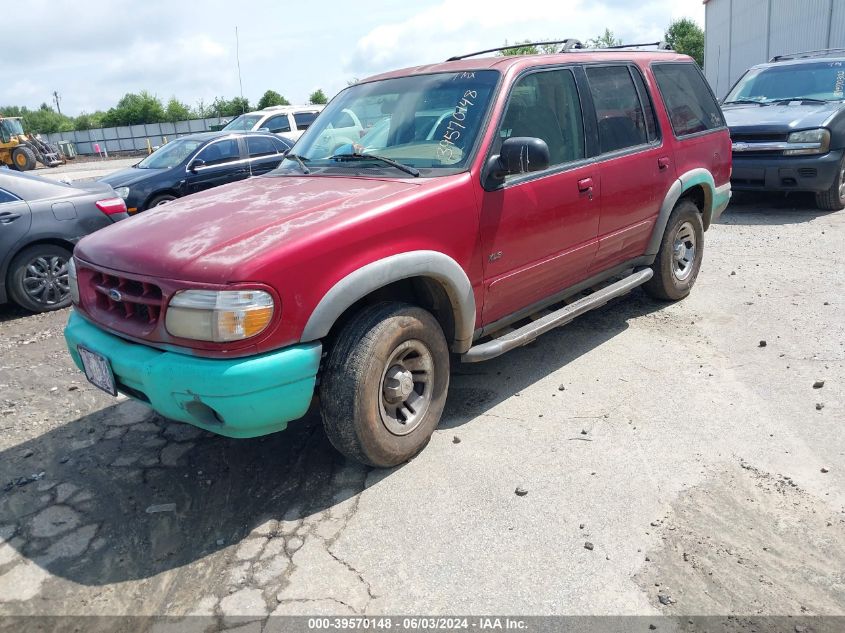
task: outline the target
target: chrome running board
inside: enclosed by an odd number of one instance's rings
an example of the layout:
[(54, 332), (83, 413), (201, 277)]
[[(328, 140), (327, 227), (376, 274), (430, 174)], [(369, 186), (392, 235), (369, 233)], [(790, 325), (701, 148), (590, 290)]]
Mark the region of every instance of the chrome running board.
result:
[(477, 362), (491, 359), (515, 348), (528, 344), (544, 333), (568, 323), (583, 314), (604, 305), (609, 301), (630, 291), (648, 281), (653, 275), (652, 268), (646, 268), (552, 312), (518, 329), (511, 330), (500, 337), (474, 346), (461, 356), (462, 362)]

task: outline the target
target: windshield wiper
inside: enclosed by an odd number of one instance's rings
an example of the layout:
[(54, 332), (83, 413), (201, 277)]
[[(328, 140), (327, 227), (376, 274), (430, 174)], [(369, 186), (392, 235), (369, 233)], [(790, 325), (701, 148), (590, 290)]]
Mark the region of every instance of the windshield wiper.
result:
[(375, 160), (396, 168), (415, 177), (420, 177), (420, 172), (416, 168), (406, 165), (388, 158), (372, 154), (367, 154), (354, 153), (350, 154), (339, 154), (331, 156), (330, 160), (344, 161), (365, 160)]
[(763, 103), (759, 101), (755, 100), (745, 99), (736, 99), (738, 100), (726, 101), (722, 104), (752, 104), (763, 105)]
[(807, 97), (792, 97), (790, 98), (781, 98), (769, 100), (765, 103), (782, 103), (796, 101), (807, 101), (817, 103), (827, 103), (827, 101), (822, 99), (813, 98)]
[(305, 165), (303, 157), (300, 157), (299, 155), (291, 153), (287, 153), (284, 158), (293, 160), (297, 163), (301, 170), (302, 174), (310, 174), (311, 172), (309, 168)]

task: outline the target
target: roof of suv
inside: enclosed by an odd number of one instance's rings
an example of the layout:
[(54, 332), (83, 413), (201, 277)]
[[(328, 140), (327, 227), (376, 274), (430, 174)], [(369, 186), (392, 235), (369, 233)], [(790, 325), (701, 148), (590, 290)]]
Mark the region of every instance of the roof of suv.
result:
[(271, 106), (249, 113), (250, 114), (275, 112), (286, 113), (293, 113), (307, 111), (305, 112), (317, 111), (321, 110), (324, 106), (315, 104), (313, 105), (303, 105), (299, 106), (295, 105), (283, 106), (281, 105)]
[(416, 66), (388, 72), (369, 77), (362, 82), (366, 82), (417, 74), (428, 74), (442, 72), (455, 72), (494, 69), (504, 72), (514, 68), (520, 69), (553, 64), (559, 64), (579, 62), (628, 61), (648, 62), (657, 61), (692, 61), (691, 57), (670, 51), (641, 51), (629, 49), (599, 50), (580, 49), (564, 53), (511, 56), (497, 56), (470, 58), (433, 64)]

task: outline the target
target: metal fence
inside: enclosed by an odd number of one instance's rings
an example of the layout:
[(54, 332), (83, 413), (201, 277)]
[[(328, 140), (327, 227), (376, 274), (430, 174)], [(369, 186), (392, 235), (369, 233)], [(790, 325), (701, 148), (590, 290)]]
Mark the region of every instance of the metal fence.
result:
[(87, 155), (96, 154), (95, 145), (99, 146), (100, 150), (110, 153), (144, 151), (150, 146), (155, 147), (182, 135), (206, 131), (210, 131), (212, 127), (224, 124), (230, 119), (216, 117), (183, 121), (172, 123), (158, 123), (55, 133), (42, 135), (43, 138), (51, 143), (66, 141), (73, 143), (78, 154)]

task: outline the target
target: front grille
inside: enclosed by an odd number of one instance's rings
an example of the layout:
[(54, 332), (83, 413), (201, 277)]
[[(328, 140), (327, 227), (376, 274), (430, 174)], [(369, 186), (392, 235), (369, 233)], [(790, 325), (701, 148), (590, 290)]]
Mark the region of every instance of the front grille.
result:
[(159, 287), (151, 283), (133, 280), (93, 270), (89, 281), (96, 294), (96, 308), (127, 321), (132, 321), (147, 327), (153, 326), (157, 323), (162, 311), (162, 292)]

